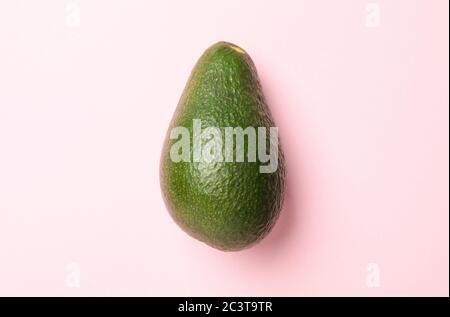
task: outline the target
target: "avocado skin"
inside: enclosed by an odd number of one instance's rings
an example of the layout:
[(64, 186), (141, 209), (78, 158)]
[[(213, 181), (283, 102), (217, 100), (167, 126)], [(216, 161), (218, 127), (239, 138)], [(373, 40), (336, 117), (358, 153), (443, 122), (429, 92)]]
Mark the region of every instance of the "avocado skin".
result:
[[(259, 162), (258, 156), (255, 162), (211, 162), (193, 162), (192, 155), (193, 119), (201, 119), (203, 129), (209, 126), (218, 127), (264, 127), (268, 128), (275, 126), (262, 91), (254, 63), (248, 55), (234, 44), (223, 42), (219, 42), (206, 50), (194, 67), (174, 114), (165, 138), (160, 165), (160, 180), (162, 195), (171, 216), (178, 225), (191, 236), (217, 249), (225, 251), (238, 251), (254, 245), (266, 236), (276, 222), (282, 206), (285, 183), (285, 164), (280, 142), (278, 142), (278, 169), (273, 173), (259, 173), (259, 166), (268, 164)], [(176, 141), (169, 138), (172, 127), (183, 126), (189, 130), (191, 138), (191, 161), (174, 163), (170, 157), (170, 147)]]

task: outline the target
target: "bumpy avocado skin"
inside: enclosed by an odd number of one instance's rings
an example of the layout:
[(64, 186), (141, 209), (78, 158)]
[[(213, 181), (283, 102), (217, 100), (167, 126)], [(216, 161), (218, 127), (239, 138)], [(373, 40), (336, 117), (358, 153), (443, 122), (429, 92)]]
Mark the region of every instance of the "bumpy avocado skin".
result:
[(265, 237), (277, 220), (282, 206), (285, 183), (285, 164), (280, 142), (278, 146), (278, 169), (272, 173), (260, 173), (259, 167), (268, 163), (255, 162), (193, 162), (191, 149), (191, 162), (173, 162), (170, 157), (170, 147), (178, 140), (171, 140), (169, 136), (172, 128), (179, 126), (187, 127), (190, 133), (192, 150), (193, 119), (201, 119), (203, 129), (209, 126), (216, 127), (266, 127), (267, 131), (275, 125), (264, 97), (254, 64), (248, 54), (234, 44), (223, 42), (219, 42), (207, 49), (194, 67), (174, 114), (167, 133), (162, 152), (160, 168), (160, 182), (163, 197), (170, 214), (176, 223), (191, 236), (215, 248), (225, 251), (236, 251), (250, 247)]

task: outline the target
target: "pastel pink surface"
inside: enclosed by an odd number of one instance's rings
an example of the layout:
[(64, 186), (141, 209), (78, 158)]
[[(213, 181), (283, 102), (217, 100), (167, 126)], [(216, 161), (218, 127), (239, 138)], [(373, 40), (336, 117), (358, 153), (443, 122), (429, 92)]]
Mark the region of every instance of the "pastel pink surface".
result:
[[(360, 1), (111, 1), (70, 1), (45, 0), (0, 2), (0, 295), (132, 295), (313, 296), (317, 295), (390, 296), (449, 296), (448, 43), (448, 1)], [(195, 61), (207, 47), (221, 39), (241, 45), (254, 59), (282, 139), (288, 167), (288, 188), (284, 212), (272, 233), (256, 247), (239, 253), (222, 253), (190, 238), (172, 222), (161, 199), (158, 176), (160, 151), (167, 126)], [(367, 27), (368, 3), (380, 5), (380, 27)], [(380, 287), (367, 287), (367, 263), (379, 265)], [(67, 287), (68, 263), (79, 265), (80, 287)], [(66, 21), (74, 7), (79, 9), (79, 27)]]

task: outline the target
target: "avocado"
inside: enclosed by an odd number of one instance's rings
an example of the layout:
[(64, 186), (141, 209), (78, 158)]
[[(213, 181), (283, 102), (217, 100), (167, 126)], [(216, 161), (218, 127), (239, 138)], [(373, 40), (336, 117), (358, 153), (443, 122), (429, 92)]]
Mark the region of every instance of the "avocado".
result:
[(278, 141), (278, 130), (275, 126), (264, 96), (255, 66), (249, 55), (242, 48), (227, 42), (218, 42), (207, 49), (197, 62), (190, 76), (171, 121), (163, 146), (160, 164), (160, 180), (162, 195), (168, 210), (174, 221), (186, 232), (193, 237), (215, 248), (225, 251), (237, 251), (250, 247), (264, 238), (273, 227), (280, 213), (285, 185), (285, 163), (281, 146)]

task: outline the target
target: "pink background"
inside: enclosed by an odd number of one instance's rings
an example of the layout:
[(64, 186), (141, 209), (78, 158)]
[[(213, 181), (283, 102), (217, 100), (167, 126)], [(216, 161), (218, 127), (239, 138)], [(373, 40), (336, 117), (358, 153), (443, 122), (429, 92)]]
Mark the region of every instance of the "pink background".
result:
[[(68, 296), (91, 295), (293, 295), (354, 295), (358, 296), (425, 295), (449, 295), (449, 211), (448, 0), (346, 1), (162, 1), (24, 0), (0, 2), (0, 295), (53, 295)], [(282, 138), (288, 165), (288, 189), (284, 211), (273, 232), (257, 247), (238, 253), (222, 253), (191, 239), (172, 222), (161, 199), (158, 175), (160, 151), (166, 129), (194, 62), (208, 46), (220, 40), (231, 41), (243, 47), (255, 61)], [(376, 263), (379, 285), (368, 284), (367, 264)], [(380, 8), (378, 24), (371, 3)]]

